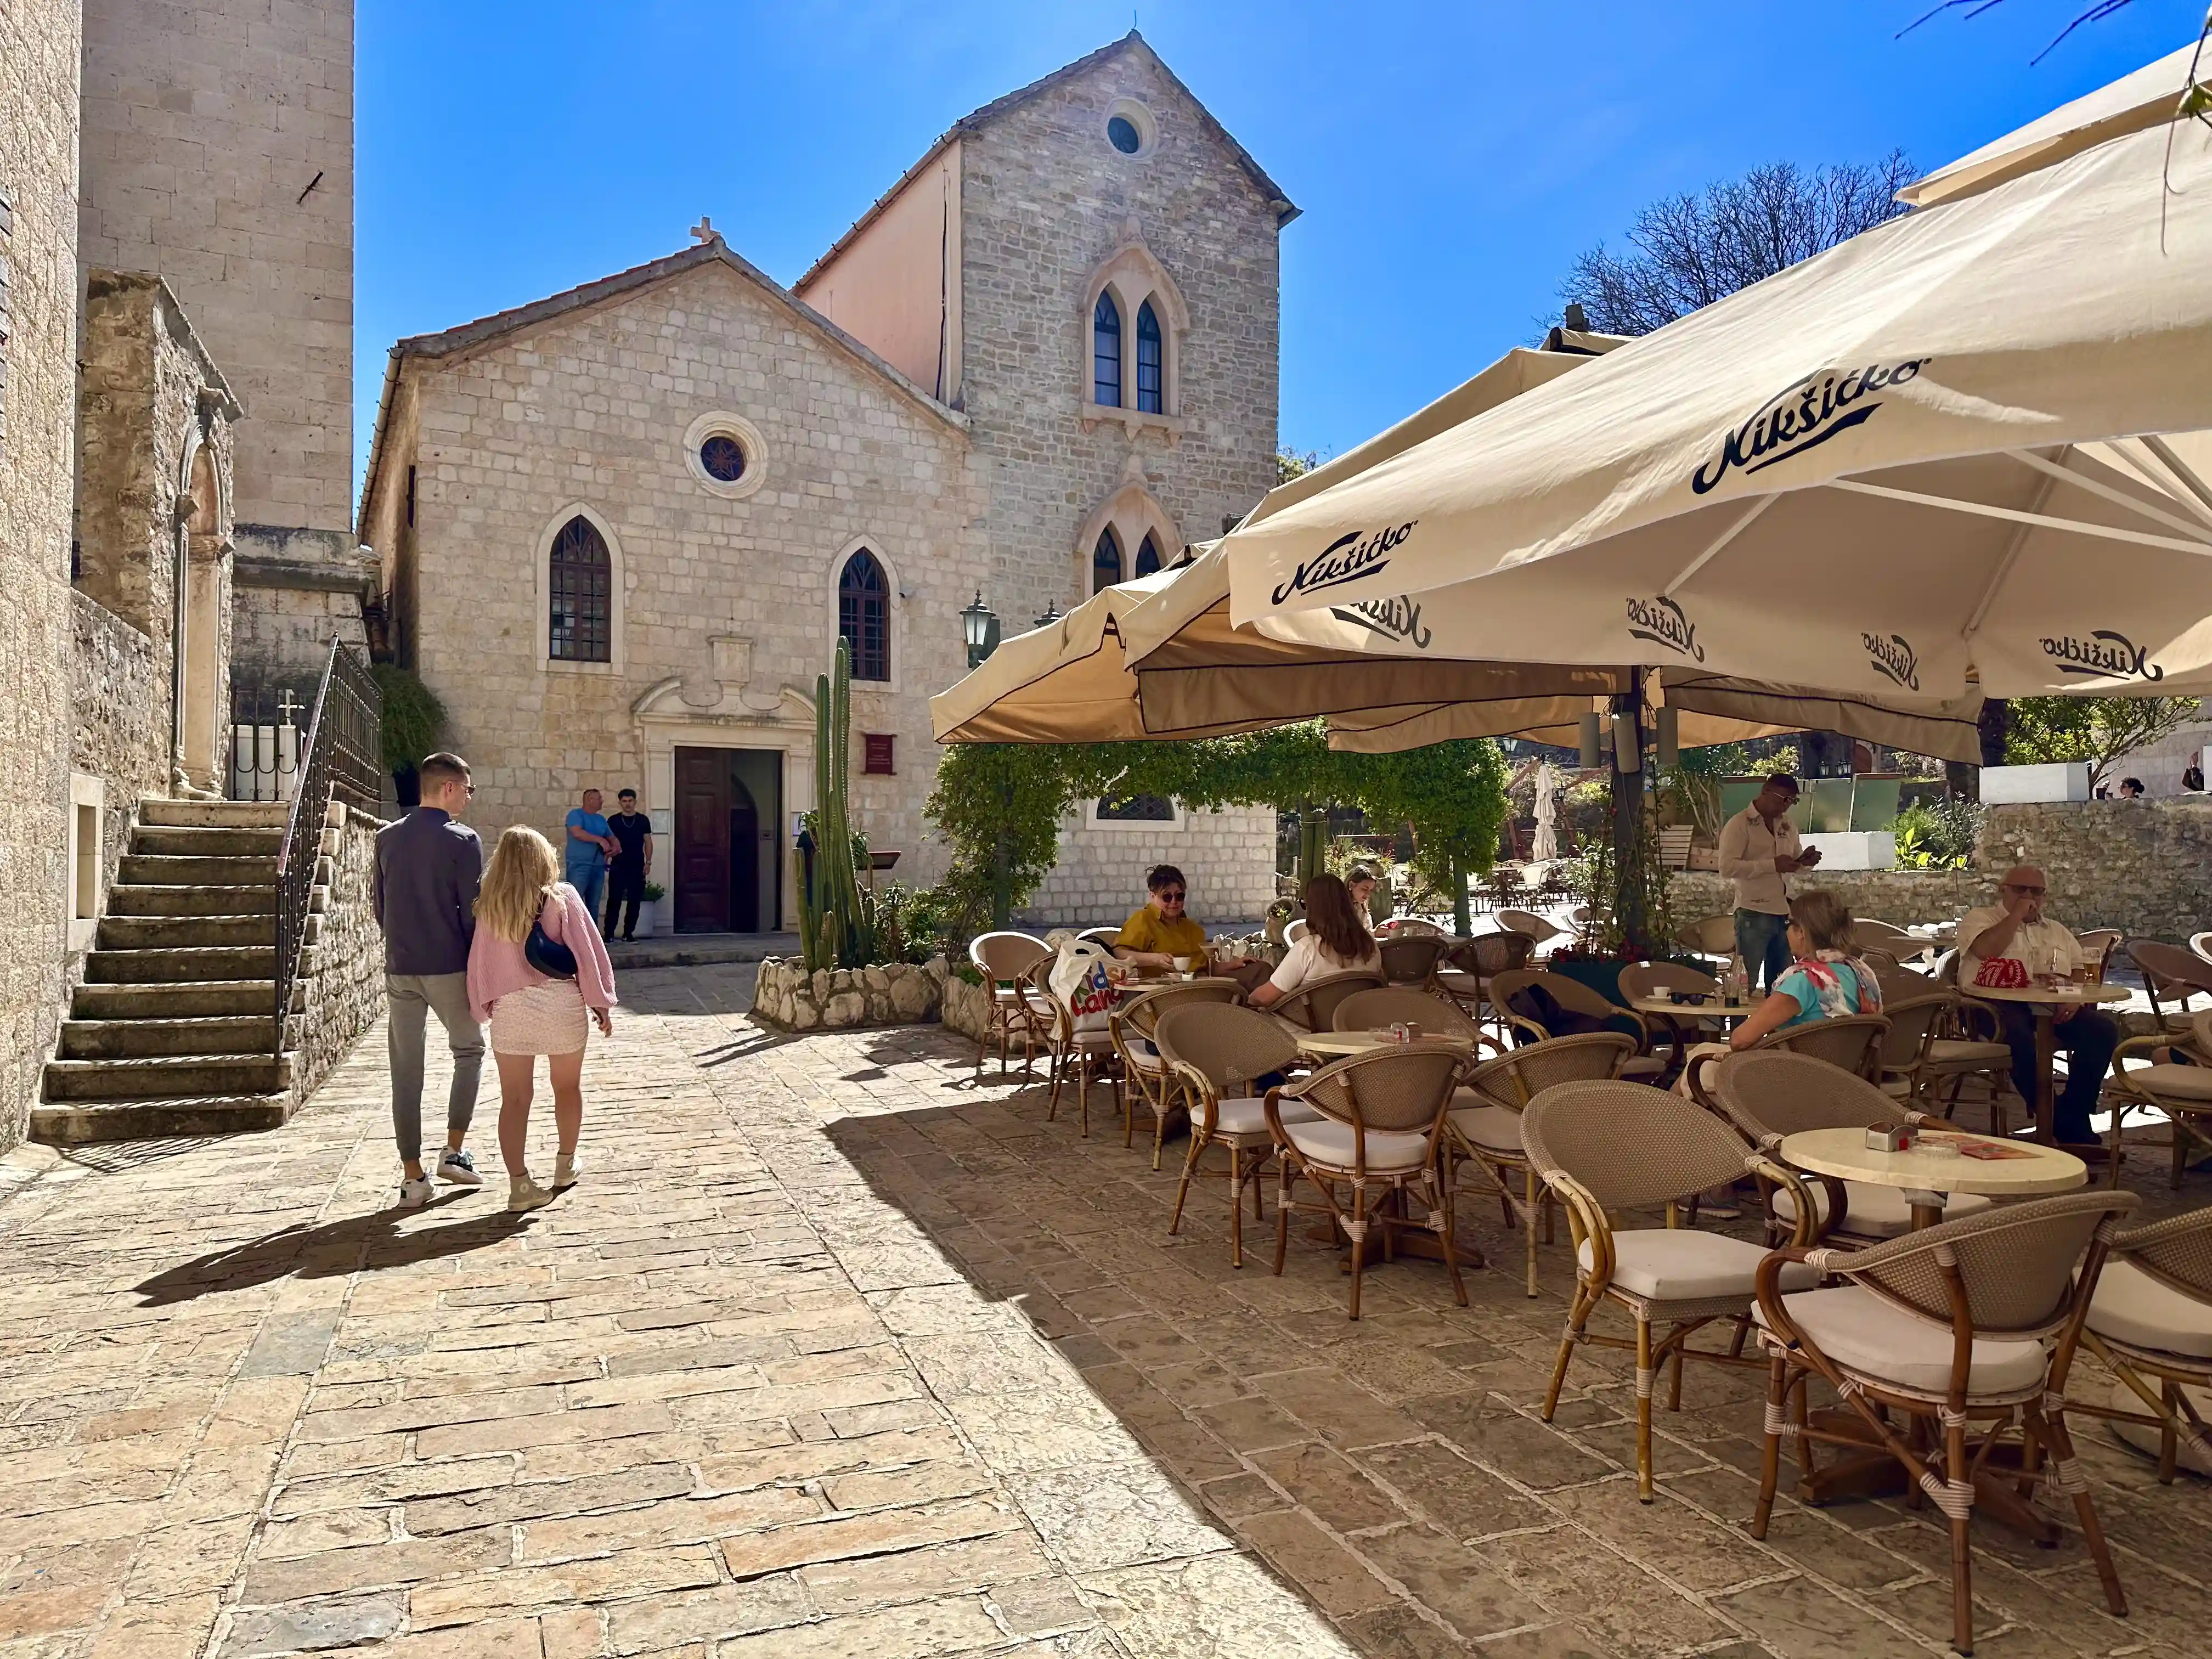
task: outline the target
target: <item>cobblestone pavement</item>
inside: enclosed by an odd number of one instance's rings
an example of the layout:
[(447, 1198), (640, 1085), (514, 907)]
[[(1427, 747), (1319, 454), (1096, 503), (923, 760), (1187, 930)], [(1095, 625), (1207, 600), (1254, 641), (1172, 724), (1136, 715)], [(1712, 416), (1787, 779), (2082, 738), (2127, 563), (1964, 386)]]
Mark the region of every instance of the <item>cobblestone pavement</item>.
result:
[[(1228, 1267), (1224, 1191), (1201, 1188), (1177, 1239), (1165, 1235), (1176, 1182), (1097, 1120), (1089, 1142), (1031, 1086), (973, 1078), (971, 1048), (937, 1027), (786, 1040), (744, 1021), (749, 967), (630, 972), (622, 1027), (588, 1066), (585, 1182), (545, 1211), (510, 1219), (489, 1189), (395, 1217), (380, 1036), (365, 1042), (295, 1123), (270, 1137), (0, 1161), (0, 1659), (198, 1659), (363, 1648), (412, 1659), (985, 1654), (1097, 1656), (1889, 1656), (1945, 1651), (1948, 1547), (1925, 1514), (1882, 1502), (1780, 1509), (1765, 1544), (1748, 1538), (1759, 1409), (1751, 1376), (1693, 1369), (1682, 1413), (1662, 1415), (1657, 1504), (1633, 1501), (1631, 1388), (1614, 1355), (1584, 1352), (1555, 1426), (1535, 1416), (1560, 1320), (1565, 1248), (1546, 1250), (1546, 1296), (1522, 1296), (1517, 1249), (1491, 1206), (1463, 1200), (1470, 1235), (1503, 1268), (1470, 1273), (1464, 1310), (1434, 1265), (1400, 1262), (1371, 1273), (1364, 1320), (1348, 1322), (1336, 1254), (1294, 1237), (1285, 1275)], [(1977, 1527), (1981, 1654), (2201, 1653), (2212, 1617), (2212, 1502), (2198, 1480), (2159, 1488), (2148, 1467), (2091, 1425), (2081, 1431), (2135, 1614), (2110, 1620), (2078, 1543), (2045, 1553)], [(493, 1165), (489, 1089), (477, 1140)]]

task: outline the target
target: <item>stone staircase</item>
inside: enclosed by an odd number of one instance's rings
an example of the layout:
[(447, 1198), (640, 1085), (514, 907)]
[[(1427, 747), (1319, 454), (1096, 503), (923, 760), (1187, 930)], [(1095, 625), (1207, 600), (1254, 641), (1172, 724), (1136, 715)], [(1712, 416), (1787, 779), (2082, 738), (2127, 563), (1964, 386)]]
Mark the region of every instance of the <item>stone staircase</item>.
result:
[(293, 1109), (293, 1055), (280, 1051), (275, 1013), (276, 866), (289, 810), (285, 805), (162, 799), (145, 799), (63, 1030), (29, 1127), (33, 1140), (60, 1144), (218, 1133), (279, 1127)]

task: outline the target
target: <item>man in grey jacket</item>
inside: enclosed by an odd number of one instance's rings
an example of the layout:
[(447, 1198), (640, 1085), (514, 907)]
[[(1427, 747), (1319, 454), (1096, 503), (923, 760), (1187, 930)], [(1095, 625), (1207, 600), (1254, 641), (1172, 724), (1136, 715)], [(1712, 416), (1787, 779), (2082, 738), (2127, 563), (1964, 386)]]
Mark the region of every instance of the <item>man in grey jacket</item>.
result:
[(421, 805), (378, 833), (373, 890), (374, 910), (385, 935), (388, 1002), (388, 1049), (395, 1135), (404, 1172), (398, 1206), (418, 1208), (430, 1198), (434, 1187), (422, 1165), (421, 1113), (427, 1015), (434, 1011), (446, 1033), (453, 1060), (447, 1144), (436, 1167), (436, 1176), (457, 1186), (481, 1186), (482, 1179), (463, 1143), (474, 1111), (484, 1048), (483, 1030), (471, 1015), (466, 972), (483, 863), (479, 837), (459, 821), (474, 792), (467, 764), (457, 756), (441, 751), (426, 757), (418, 767)]

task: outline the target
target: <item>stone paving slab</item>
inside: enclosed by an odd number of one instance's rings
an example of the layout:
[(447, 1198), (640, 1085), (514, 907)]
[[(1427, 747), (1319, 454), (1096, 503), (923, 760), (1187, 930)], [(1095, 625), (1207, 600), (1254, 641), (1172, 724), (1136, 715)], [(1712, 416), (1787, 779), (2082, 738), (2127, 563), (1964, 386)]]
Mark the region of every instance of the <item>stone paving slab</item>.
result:
[[(1945, 1652), (1948, 1545), (1925, 1513), (1885, 1502), (1779, 1510), (1768, 1540), (1749, 1539), (1760, 1384), (1750, 1375), (1692, 1370), (1680, 1414), (1662, 1414), (1658, 1503), (1634, 1502), (1628, 1375), (1618, 1355), (1584, 1352), (1554, 1425), (1537, 1419), (1564, 1307), (1565, 1248), (1544, 1252), (1544, 1296), (1521, 1294), (1519, 1248), (1492, 1206), (1463, 1200), (1468, 1236), (1504, 1267), (1470, 1273), (1466, 1310), (1433, 1266), (1401, 1262), (1370, 1274), (1364, 1320), (1348, 1322), (1336, 1254), (1294, 1237), (1281, 1278), (1268, 1273), (1273, 1216), (1232, 1271), (1221, 1186), (1195, 1190), (1179, 1237), (1166, 1236), (1180, 1143), (1157, 1174), (1094, 1097), (1094, 1135), (1048, 1118), (1042, 1089), (972, 1071), (972, 1049), (936, 1027), (790, 1039), (745, 1023), (749, 967), (629, 971), (618, 1034), (588, 1062), (585, 1183), (543, 1212), (510, 1218), (489, 1190), (395, 1216), (380, 1033), (371, 1035), (289, 1126), (265, 1136), (0, 1159), (0, 1659), (226, 1659), (343, 1650), (417, 1659), (956, 1654), (1102, 1656), (1823, 1656)], [(2093, 1426), (2082, 1434), (2136, 1616), (2109, 1619), (2077, 1540), (2046, 1553), (1978, 1528), (1979, 1651), (2003, 1656), (2192, 1653), (2212, 1615), (2212, 1495), (2194, 1478), (2159, 1488), (2148, 1467)], [(495, 1167), (488, 1091), (477, 1150)], [(2212, 1180), (2192, 1176), (2180, 1202), (2212, 1200)]]

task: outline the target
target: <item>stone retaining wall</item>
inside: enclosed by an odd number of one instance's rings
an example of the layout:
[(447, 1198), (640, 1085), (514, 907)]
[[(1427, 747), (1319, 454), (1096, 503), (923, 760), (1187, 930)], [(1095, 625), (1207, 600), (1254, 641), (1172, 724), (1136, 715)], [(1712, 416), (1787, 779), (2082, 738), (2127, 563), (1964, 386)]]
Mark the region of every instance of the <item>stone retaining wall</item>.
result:
[[(70, 592), (72, 738), (71, 769), (101, 780), (104, 787), (100, 911), (129, 842), (139, 801), (146, 795), (167, 793), (170, 754), (168, 664), (156, 658), (151, 639), (79, 589)], [(72, 982), (82, 953), (71, 959)]]
[(793, 1031), (925, 1023), (938, 1018), (951, 969), (940, 955), (924, 964), (893, 963), (854, 969), (823, 969), (808, 972), (802, 959), (768, 957), (762, 962), (756, 983), (752, 1012), (763, 1023)]
[[(1991, 902), (1997, 874), (2017, 863), (2043, 867), (2050, 884), (2051, 912), (2076, 930), (2102, 927), (2178, 942), (2212, 927), (2212, 799), (2193, 796), (2158, 800), (1998, 805), (1988, 809), (1971, 868), (1954, 871), (1823, 872), (1805, 878), (1805, 883), (1843, 894), (1856, 914), (1898, 924), (1954, 918), (1975, 905)], [(1683, 872), (1671, 877), (1670, 898), (1677, 921), (1685, 923), (1732, 908), (1731, 884), (1713, 873)]]
[(373, 913), (371, 897), (376, 833), (386, 826), (379, 819), (333, 801), (327, 812), (309, 927), (311, 941), (303, 955), (286, 1045), (295, 1054), (291, 1086), (295, 1109), (307, 1102), (321, 1080), (383, 1010), (385, 1000), (383, 939)]

